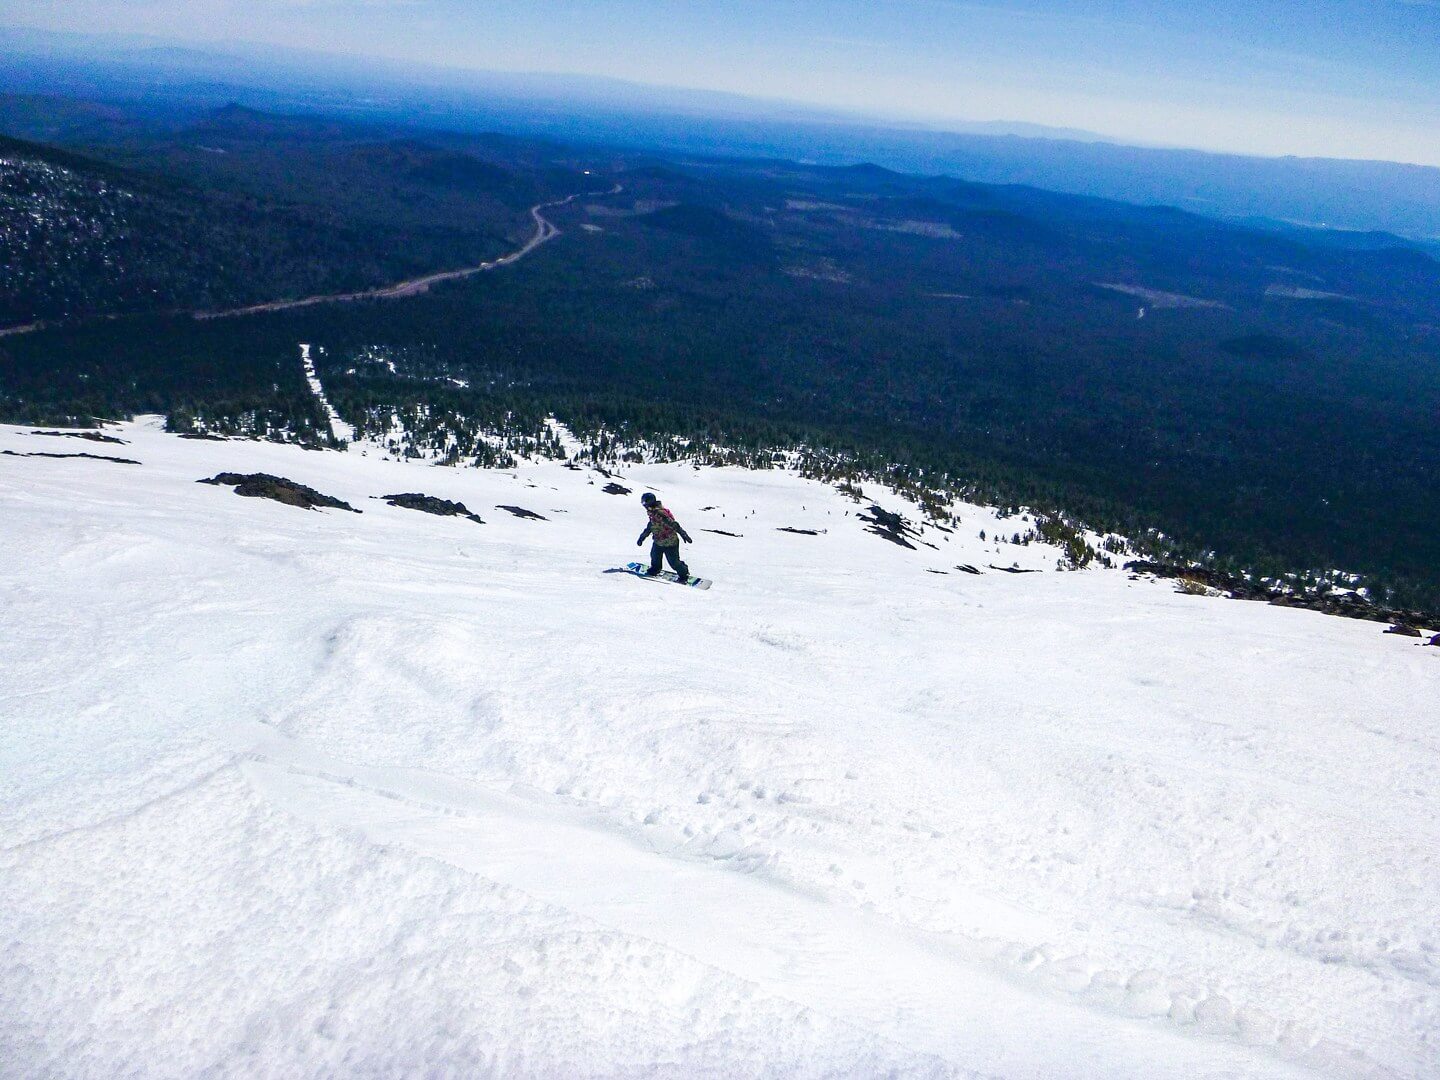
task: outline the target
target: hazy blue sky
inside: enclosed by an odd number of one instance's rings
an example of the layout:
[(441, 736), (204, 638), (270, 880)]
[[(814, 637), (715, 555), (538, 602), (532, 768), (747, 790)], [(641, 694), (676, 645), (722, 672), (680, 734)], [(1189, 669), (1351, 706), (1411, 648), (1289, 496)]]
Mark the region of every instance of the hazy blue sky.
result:
[(0, 0), (0, 23), (51, 29), (138, 32), (194, 40), (240, 39), (490, 69), (603, 74), (650, 83), (724, 90), (924, 120), (1015, 120), (1086, 129), (1133, 140), (1250, 152), (1381, 158), (1440, 165), (1440, 0), (996, 0), (972, 4), (961, 0), (763, 0), (729, 3), (672, 0)]

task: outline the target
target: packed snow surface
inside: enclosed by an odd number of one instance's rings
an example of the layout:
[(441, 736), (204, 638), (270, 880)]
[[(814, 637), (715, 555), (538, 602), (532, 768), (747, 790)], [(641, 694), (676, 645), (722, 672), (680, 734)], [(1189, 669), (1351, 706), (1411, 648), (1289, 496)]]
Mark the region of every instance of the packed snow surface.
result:
[[(854, 501), (794, 474), (651, 465), (623, 469), (630, 497), (604, 493), (607, 477), (549, 462), (494, 473), (387, 461), (375, 447), (328, 453), (254, 442), (181, 440), (148, 420), (107, 429), (123, 448), (0, 428), (0, 451), (113, 454), (142, 464), (0, 455), (0, 1075), (22, 1077), (601, 1076), (1436, 1077), (1440, 1061), (1440, 650), (1316, 613), (1193, 596), (1116, 571), (1057, 572), (1054, 549), (994, 542), (1024, 526), (973, 506), (911, 551), (864, 531)], [(696, 540), (686, 558), (716, 585), (706, 593), (604, 571), (636, 557), (644, 488), (654, 488)], [(272, 472), (363, 509), (314, 513), (194, 482), (219, 472)], [(393, 508), (372, 497), (411, 490), (465, 502), (486, 524)], [(916, 508), (877, 488), (866, 495), (917, 520)]]

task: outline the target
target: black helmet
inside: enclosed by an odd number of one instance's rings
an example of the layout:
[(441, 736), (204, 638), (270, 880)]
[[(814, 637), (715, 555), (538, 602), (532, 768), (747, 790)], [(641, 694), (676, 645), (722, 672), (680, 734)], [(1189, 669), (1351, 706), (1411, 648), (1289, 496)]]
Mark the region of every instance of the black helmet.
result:
[(648, 507), (657, 503), (659, 498), (653, 493), (647, 491), (641, 495), (641, 500), (642, 504)]

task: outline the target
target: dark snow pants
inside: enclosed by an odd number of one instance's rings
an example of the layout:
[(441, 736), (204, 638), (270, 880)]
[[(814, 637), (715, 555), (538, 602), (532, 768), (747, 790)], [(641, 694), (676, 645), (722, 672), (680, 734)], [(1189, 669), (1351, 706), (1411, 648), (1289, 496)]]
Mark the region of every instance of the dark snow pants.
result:
[(689, 578), (688, 567), (680, 558), (680, 548), (678, 542), (673, 545), (663, 546), (657, 543), (652, 543), (651, 552), (651, 559), (649, 572), (652, 576), (660, 572), (662, 564), (662, 558), (668, 561), (671, 567), (680, 578)]

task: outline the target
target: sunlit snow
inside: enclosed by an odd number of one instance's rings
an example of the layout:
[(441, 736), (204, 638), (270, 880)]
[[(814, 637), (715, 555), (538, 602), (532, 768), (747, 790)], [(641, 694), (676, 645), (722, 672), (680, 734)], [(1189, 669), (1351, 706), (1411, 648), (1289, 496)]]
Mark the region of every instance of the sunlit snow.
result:
[[(179, 439), (152, 420), (109, 428), (123, 448), (0, 428), (0, 450), (113, 454), (142, 464), (0, 455), (0, 1072), (7, 1076), (590, 1076), (1415, 1077), (1440, 1075), (1440, 650), (1318, 613), (1194, 596), (1117, 571), (1057, 572), (1055, 549), (995, 542), (1014, 524), (965, 506), (953, 534), (929, 527), (913, 552), (863, 531), (855, 501), (790, 473), (648, 465), (623, 470), (630, 497), (604, 493), (605, 477), (552, 462), (489, 473), (253, 442)], [(645, 488), (654, 488), (695, 539), (685, 557), (716, 585), (707, 593), (603, 571), (637, 557)], [(364, 514), (305, 511), (194, 482), (221, 471), (277, 473), (347, 501)], [(401, 491), (461, 501), (487, 523), (419, 514), (372, 499)], [(897, 495), (866, 487), (880, 506), (920, 519)], [(543, 522), (494, 509), (500, 503), (540, 512)]]

